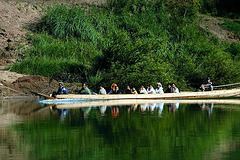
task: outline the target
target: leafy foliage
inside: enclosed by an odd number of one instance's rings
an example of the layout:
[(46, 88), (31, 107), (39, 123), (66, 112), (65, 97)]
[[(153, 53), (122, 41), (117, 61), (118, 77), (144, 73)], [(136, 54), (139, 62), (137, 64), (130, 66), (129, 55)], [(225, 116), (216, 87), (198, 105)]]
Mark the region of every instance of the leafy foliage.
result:
[(236, 33), (239, 39), (240, 39), (240, 23), (237, 21), (232, 21), (224, 19), (222, 20), (224, 20), (224, 24), (222, 24), (223, 28), (227, 29), (228, 30), (232, 31)]
[(199, 86), (207, 76), (211, 76), (216, 84), (235, 82), (240, 81), (239, 66), (239, 54), (237, 44), (235, 50), (221, 42), (215, 37), (199, 29), (199, 25), (197, 14), (201, 5), (201, 1), (167, 1), (157, 0), (153, 1), (143, 0), (126, 0), (120, 1), (114, 0), (110, 0), (101, 6), (89, 5), (87, 11), (83, 8), (87, 5), (68, 7), (61, 4), (49, 9), (38, 25), (37, 34), (31, 38), (32, 44), (32, 48), (26, 52), (28, 58), (14, 65), (12, 69), (19, 72), (33, 74), (39, 74), (47, 76), (63, 72), (67, 72), (70, 74), (78, 74), (80, 78), (74, 80), (88, 81), (91, 87), (96, 87), (100, 82), (108, 86), (113, 82), (118, 83), (121, 87), (128, 85), (138, 87), (143, 84), (144, 85), (155, 84), (160, 81), (164, 86), (170, 82), (175, 82), (181, 90)]

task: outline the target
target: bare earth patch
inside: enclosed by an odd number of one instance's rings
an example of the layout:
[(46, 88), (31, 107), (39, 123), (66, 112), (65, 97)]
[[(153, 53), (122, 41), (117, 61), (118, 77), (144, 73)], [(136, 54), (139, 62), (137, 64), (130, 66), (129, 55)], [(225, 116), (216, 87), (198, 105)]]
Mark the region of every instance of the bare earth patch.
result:
[[(50, 5), (55, 4), (66, 3), (69, 5), (77, 3), (81, 3), (86, 2), (90, 3), (94, 2), (99, 3), (103, 3), (103, 0), (98, 1), (94, 0), (72, 0), (71, 2), (67, 0), (48, 1), (44, 0), (0, 0), (0, 97), (13, 96), (21, 96), (30, 95), (32, 91), (39, 92), (47, 94), (52, 93), (52, 91), (57, 89), (58, 85), (56, 80), (50, 81), (50, 79), (46, 77), (38, 76), (32, 76), (28, 75), (20, 74), (7, 70), (7, 66), (11, 64), (16, 62), (19, 57), (24, 57), (24, 50), (29, 46), (29, 42), (26, 35), (29, 31), (27, 26), (35, 23), (39, 20), (43, 13), (43, 9)], [(69, 85), (69, 90), (73, 92), (77, 87), (76, 85)]]
[(216, 36), (221, 39), (226, 41), (233, 42), (239, 42), (240, 39), (239, 39), (238, 35), (230, 31), (226, 30), (224, 30), (221, 26), (224, 22), (216, 18), (207, 16), (200, 15), (200, 16), (202, 19), (202, 25), (201, 23), (200, 27)]

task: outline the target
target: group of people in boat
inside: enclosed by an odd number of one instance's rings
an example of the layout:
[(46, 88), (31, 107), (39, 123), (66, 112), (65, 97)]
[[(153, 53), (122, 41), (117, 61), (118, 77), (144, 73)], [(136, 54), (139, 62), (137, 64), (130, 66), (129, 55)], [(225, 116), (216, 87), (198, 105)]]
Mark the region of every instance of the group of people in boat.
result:
[[(150, 84), (147, 88), (147, 90), (142, 84), (141, 86), (138, 91), (137, 91), (135, 87), (133, 87), (131, 88), (128, 84), (123, 92), (121, 91), (116, 83), (114, 83), (111, 85), (111, 89), (108, 93), (106, 90), (103, 86), (104, 85), (99, 85), (99, 89), (98, 94), (155, 94), (174, 93), (178, 93), (180, 92), (175, 83), (171, 83), (167, 84), (167, 88), (164, 93), (164, 91), (161, 83), (160, 82), (156, 84), (156, 89)], [(213, 90), (212, 82), (210, 81), (210, 77), (208, 77), (206, 82), (201, 85), (200, 87), (201, 91), (209, 90)], [(68, 94), (68, 90), (64, 87), (64, 83), (63, 82), (59, 82), (59, 87), (57, 92), (53, 93), (53, 97), (54, 96), (58, 94)], [(87, 94), (91, 95), (92, 94), (96, 94), (95, 92), (91, 92), (86, 83), (83, 83), (82, 85), (82, 89), (78, 92), (81, 94)]]
[[(126, 86), (126, 88), (122, 93), (119, 89), (119, 88), (116, 83), (114, 83), (111, 85), (111, 89), (109, 93), (108, 91), (108, 94), (139, 94), (156, 94), (173, 93), (179, 93), (179, 89), (176, 87), (175, 83), (169, 84), (168, 85), (168, 89), (164, 92), (163, 88), (161, 83), (157, 83), (156, 85), (156, 89), (150, 84), (147, 88), (147, 90), (142, 84), (138, 91), (135, 87), (130, 88), (132, 87), (128, 86), (130, 85)], [(100, 89), (99, 94), (107, 94), (106, 90), (100, 84)], [(103, 93), (102, 90), (105, 90)]]

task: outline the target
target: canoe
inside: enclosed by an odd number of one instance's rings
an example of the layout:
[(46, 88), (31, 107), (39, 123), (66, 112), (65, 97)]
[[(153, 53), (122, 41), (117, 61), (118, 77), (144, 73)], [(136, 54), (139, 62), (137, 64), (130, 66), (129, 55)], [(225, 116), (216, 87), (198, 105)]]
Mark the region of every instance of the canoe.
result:
[(187, 92), (175, 93), (155, 94), (121, 94), (101, 95), (88, 95), (72, 94), (68, 94), (58, 95), (57, 94), (56, 99), (83, 99), (102, 100), (109, 100), (128, 99), (202, 99), (222, 98), (231, 97), (235, 97), (239, 95), (240, 95), (240, 88), (236, 88), (238, 89), (224, 90), (207, 91), (203, 92)]

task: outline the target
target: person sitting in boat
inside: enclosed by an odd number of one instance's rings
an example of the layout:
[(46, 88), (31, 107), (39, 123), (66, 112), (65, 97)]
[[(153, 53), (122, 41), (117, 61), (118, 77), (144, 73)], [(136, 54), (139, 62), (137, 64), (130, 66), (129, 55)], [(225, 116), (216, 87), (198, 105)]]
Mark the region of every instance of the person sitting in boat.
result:
[(116, 86), (113, 86), (109, 93), (107, 94), (116, 94)]
[(113, 87), (108, 94), (122, 94), (120, 91), (118, 86), (113, 86)]
[(212, 91), (213, 89), (212, 83), (209, 76), (208, 78), (207, 76), (207, 81), (201, 85), (200, 89), (203, 91)]
[(101, 85), (99, 85), (99, 90), (100, 88), (99, 93), (100, 94), (102, 94), (106, 95), (107, 94), (105, 88)]
[(156, 93), (152, 85), (150, 84), (148, 88), (147, 89), (148, 94), (156, 94)]
[(165, 93), (173, 93), (173, 89), (171, 83), (168, 83), (167, 86), (167, 91), (166, 89)]
[(117, 85), (118, 84), (114, 83), (111, 85), (111, 89), (109, 93), (107, 94), (116, 94), (116, 89)]
[(80, 90), (80, 94), (87, 94), (91, 95), (92, 94), (89, 88), (88, 88), (86, 83), (83, 83), (82, 85), (82, 89)]
[(163, 88), (161, 84), (162, 83), (157, 83), (157, 88), (155, 90), (156, 94), (163, 94), (164, 93)]
[(133, 87), (132, 92), (132, 94), (138, 94), (138, 93), (135, 88), (136, 87)]
[(125, 94), (132, 94), (132, 88), (131, 90), (130, 86), (126, 86)]
[(117, 87), (116, 89), (117, 85), (118, 84), (114, 83), (111, 85), (111, 89), (109, 93), (107, 94), (116, 94), (116, 91)]
[(120, 91), (118, 86), (114, 87), (116, 88), (116, 92), (115, 90), (116, 94), (122, 94), (121, 91)]
[(141, 87), (139, 91), (140, 94), (148, 94), (147, 90), (145, 89), (143, 85), (141, 85)]
[(56, 98), (56, 95), (64, 94), (68, 94), (68, 90), (64, 87), (64, 83), (60, 81), (59, 84), (58, 82), (59, 87), (57, 92), (54, 91), (51, 96), (52, 97)]
[(179, 93), (179, 89), (177, 88), (175, 83), (172, 84), (173, 93)]
[(62, 94), (68, 94), (68, 90), (64, 87), (64, 83), (60, 81), (59, 83), (59, 87), (57, 92), (56, 93), (57, 95)]

